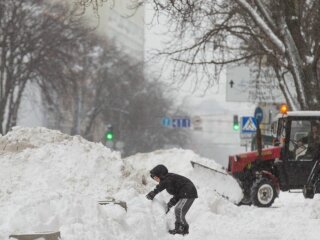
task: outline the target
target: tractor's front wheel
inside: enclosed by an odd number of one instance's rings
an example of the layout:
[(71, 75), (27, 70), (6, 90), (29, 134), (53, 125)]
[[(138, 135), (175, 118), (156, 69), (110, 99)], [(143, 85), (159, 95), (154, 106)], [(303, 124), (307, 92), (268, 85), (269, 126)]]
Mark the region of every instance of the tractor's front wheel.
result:
[(277, 193), (274, 185), (270, 179), (266, 178), (258, 178), (253, 184), (251, 188), (251, 200), (254, 205), (260, 207), (270, 207), (273, 203), (277, 195)]

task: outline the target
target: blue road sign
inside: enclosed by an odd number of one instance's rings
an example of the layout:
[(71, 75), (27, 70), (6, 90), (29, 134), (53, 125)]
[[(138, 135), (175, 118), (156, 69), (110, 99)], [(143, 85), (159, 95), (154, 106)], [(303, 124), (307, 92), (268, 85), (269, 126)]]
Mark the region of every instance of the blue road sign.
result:
[(189, 118), (185, 118), (184, 120), (183, 118), (182, 127), (187, 128), (189, 128), (191, 125), (191, 120)]
[(241, 118), (241, 133), (244, 133), (251, 134), (256, 132), (257, 126), (256, 118), (254, 117), (249, 116), (245, 116)]
[(256, 107), (254, 114), (254, 116), (256, 119), (257, 124), (258, 124), (260, 125), (263, 119), (263, 111), (260, 107)]
[(163, 117), (161, 121), (161, 124), (166, 127), (171, 127), (172, 126), (172, 122), (171, 118), (167, 117)]
[(173, 118), (167, 117), (163, 117), (161, 121), (161, 124), (166, 127), (181, 128), (190, 128), (191, 126), (191, 122), (190, 118), (187, 117), (183, 118), (177, 117)]
[(189, 128), (191, 125), (191, 120), (188, 118), (173, 118), (172, 121), (172, 127), (175, 128)]

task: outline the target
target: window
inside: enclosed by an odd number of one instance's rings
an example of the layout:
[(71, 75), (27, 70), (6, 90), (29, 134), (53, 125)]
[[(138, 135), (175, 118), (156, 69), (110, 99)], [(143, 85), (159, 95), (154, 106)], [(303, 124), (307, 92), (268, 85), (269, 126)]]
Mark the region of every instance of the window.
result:
[(309, 154), (307, 154), (308, 146), (309, 145), (308, 136), (311, 130), (311, 120), (295, 120), (291, 122), (291, 131), (290, 136), (289, 147), (290, 159), (293, 160), (311, 159), (313, 157)]

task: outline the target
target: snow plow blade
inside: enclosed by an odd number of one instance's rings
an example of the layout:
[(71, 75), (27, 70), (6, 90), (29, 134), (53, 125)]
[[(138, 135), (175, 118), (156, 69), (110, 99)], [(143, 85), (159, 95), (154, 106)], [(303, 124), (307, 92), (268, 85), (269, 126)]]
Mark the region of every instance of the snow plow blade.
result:
[(43, 232), (45, 233), (41, 233), (23, 234), (13, 234), (9, 236), (10, 239), (25, 240), (34, 240), (38, 239), (51, 240), (61, 240), (61, 236), (60, 232)]
[(219, 168), (221, 166), (215, 165), (219, 167), (216, 167), (213, 166), (209, 163), (208, 165), (208, 161), (191, 161), (191, 163), (193, 167), (193, 168), (198, 167), (200, 167), (211, 170), (224, 175), (229, 175), (222, 167), (221, 169)]
[(236, 179), (231, 175), (220, 165), (211, 160), (202, 159), (195, 161), (191, 161), (191, 163), (198, 176), (204, 178), (208, 179), (209, 184), (211, 189), (218, 195), (237, 205), (239, 205), (243, 197), (243, 192), (241, 187)]

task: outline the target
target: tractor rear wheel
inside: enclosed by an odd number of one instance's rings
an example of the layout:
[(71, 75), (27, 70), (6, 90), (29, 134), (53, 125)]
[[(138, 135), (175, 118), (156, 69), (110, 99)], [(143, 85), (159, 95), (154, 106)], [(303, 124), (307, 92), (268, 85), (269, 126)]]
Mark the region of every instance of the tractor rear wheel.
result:
[(314, 195), (315, 194), (314, 189), (313, 187), (309, 187), (305, 185), (303, 189), (303, 196), (306, 198), (313, 199)]
[(263, 177), (256, 180), (253, 184), (251, 190), (251, 200), (254, 205), (260, 207), (268, 207), (272, 205), (277, 195), (277, 193), (274, 185), (270, 179), (266, 178)]

